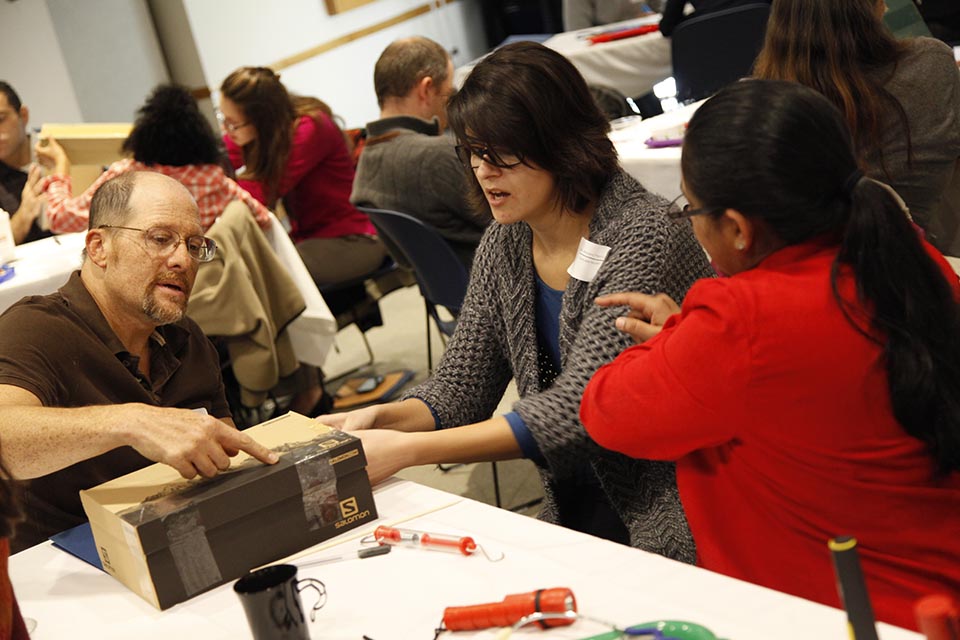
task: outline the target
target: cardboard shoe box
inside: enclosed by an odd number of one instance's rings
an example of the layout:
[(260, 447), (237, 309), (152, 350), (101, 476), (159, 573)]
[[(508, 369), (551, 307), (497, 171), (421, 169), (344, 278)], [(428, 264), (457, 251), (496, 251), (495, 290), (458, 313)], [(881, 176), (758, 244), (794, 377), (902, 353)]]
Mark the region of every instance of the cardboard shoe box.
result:
[(242, 453), (233, 459), (230, 469), (214, 478), (186, 481), (172, 468), (158, 463), (80, 493), (104, 569), (160, 610), (239, 577), (252, 568), (275, 561), (377, 518), (377, 514), (365, 468), (366, 462), (359, 439), (291, 413), (246, 430), (252, 438), (280, 453), (280, 462), (268, 466)]

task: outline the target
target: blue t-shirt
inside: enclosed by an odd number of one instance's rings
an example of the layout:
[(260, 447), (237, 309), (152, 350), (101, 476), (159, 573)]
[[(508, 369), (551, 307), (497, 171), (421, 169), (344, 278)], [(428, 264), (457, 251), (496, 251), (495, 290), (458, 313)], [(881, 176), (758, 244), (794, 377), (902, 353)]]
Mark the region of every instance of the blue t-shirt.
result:
[[(561, 372), (561, 362), (559, 342), (560, 316), (562, 304), (563, 291), (550, 288), (536, 275), (536, 325), (541, 381), (545, 377), (551, 381)], [(521, 416), (514, 411), (505, 415), (524, 456), (540, 463), (545, 462), (537, 444)]]

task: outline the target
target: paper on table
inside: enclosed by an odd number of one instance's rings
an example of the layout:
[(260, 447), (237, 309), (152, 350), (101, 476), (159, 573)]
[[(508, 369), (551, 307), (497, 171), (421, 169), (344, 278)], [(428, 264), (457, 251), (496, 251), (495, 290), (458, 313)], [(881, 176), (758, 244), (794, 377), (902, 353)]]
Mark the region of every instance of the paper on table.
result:
[(581, 238), (576, 257), (574, 261), (570, 266), (567, 271), (570, 276), (585, 282), (592, 282), (603, 263), (610, 250), (610, 247), (594, 243), (585, 238)]

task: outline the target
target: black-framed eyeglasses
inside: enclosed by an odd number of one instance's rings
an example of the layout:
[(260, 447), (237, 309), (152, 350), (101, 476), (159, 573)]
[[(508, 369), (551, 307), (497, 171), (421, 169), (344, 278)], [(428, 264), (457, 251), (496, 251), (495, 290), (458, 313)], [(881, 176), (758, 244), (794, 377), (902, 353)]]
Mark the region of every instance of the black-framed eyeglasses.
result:
[(480, 167), (481, 160), (500, 169), (511, 169), (523, 163), (523, 158), (521, 154), (506, 152), (499, 152), (489, 146), (461, 144), (456, 146), (457, 155), (464, 166), (476, 170)]
[(674, 220), (678, 220), (704, 214), (713, 214), (724, 210), (724, 207), (713, 207), (693, 208), (686, 200), (685, 196), (681, 194), (674, 199), (669, 205), (667, 211), (668, 217)]
[(249, 126), (251, 123), (247, 122), (239, 123), (235, 123), (228, 121), (223, 113), (218, 108), (215, 113), (215, 114), (219, 124), (227, 133), (233, 133), (242, 128)]
[(143, 246), (152, 257), (163, 258), (170, 256), (182, 242), (185, 246), (191, 258), (201, 263), (210, 262), (215, 257), (217, 246), (214, 240), (201, 235), (193, 235), (185, 238), (175, 231), (162, 227), (153, 227), (145, 229), (113, 225), (99, 225), (97, 229), (129, 230), (143, 233)]

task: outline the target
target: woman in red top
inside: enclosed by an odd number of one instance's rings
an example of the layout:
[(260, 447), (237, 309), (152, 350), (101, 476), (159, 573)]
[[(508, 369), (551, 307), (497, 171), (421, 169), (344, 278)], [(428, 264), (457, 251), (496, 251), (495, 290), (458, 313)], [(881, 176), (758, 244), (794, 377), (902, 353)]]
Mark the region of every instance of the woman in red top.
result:
[(278, 199), (282, 199), (291, 224), (291, 234), (312, 277), (321, 286), (353, 279), (375, 270), (384, 260), (386, 251), (368, 218), (349, 203), (355, 170), (342, 133), (328, 106), (314, 98), (291, 96), (273, 70), (262, 67), (244, 67), (230, 74), (221, 85), (220, 117), (231, 162), (238, 171), (239, 184), (269, 208), (274, 208)]
[(839, 603), (826, 540), (843, 533), (856, 536), (868, 588), (879, 620), (914, 628), (912, 604), (928, 592), (960, 592), (960, 284), (946, 261), (917, 235), (892, 188), (862, 176), (842, 116), (822, 95), (793, 82), (752, 80), (734, 84), (703, 105), (691, 119), (682, 151), (683, 189), (690, 204), (673, 210), (680, 224), (691, 219), (696, 236), (728, 278), (700, 281), (691, 288), (681, 309), (663, 295), (619, 294), (598, 302), (632, 307), (616, 324), (641, 342), (598, 371), (585, 390), (580, 419), (599, 445), (640, 458), (676, 461), (680, 495), (697, 546), (698, 562), (706, 568), (837, 607)]

